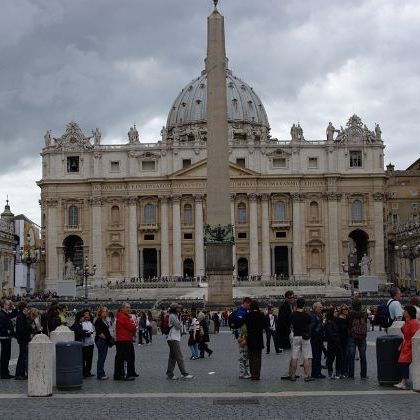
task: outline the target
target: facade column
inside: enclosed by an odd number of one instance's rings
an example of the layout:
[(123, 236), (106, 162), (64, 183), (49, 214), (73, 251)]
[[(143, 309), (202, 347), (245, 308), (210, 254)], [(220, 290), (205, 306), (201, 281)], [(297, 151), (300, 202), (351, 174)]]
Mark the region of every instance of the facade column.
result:
[(57, 281), (59, 280), (58, 269), (57, 240), (57, 217), (58, 199), (46, 199), (47, 209), (47, 227), (46, 225), (47, 238), (46, 245), (47, 243), (46, 256), (46, 282), (45, 286), (46, 290), (55, 290), (57, 287)]
[(258, 196), (255, 194), (249, 194), (249, 241), (250, 263), (250, 276), (261, 274), (259, 272), (259, 258), (258, 235), (258, 219), (257, 202)]
[[(231, 223), (234, 228), (235, 240), (235, 244), (237, 239), (237, 235), (235, 227), (235, 199), (236, 195), (231, 193), (230, 197), (231, 221)], [(234, 269), (233, 274), (233, 275), (236, 280), (238, 273), (237, 260), (236, 249), (236, 245), (233, 245), (232, 250), (232, 261)]]
[(269, 194), (261, 194), (261, 220), (262, 242), (262, 273), (263, 279), (269, 279), (271, 274), (270, 259), (270, 231), (269, 208)]
[(128, 277), (139, 277), (138, 244), (138, 232), (137, 209), (137, 197), (132, 196), (127, 198), (129, 211), (128, 230)]
[(102, 215), (103, 197), (94, 197), (89, 200), (92, 210), (92, 235), (91, 239), (92, 259), (89, 263), (90, 267), (95, 264), (97, 268), (95, 274), (94, 279), (99, 280), (103, 280), (103, 273), (107, 270), (104, 270), (103, 263), (102, 255), (103, 251), (102, 238)]
[(172, 246), (173, 244), (172, 263), (173, 268), (172, 273), (173, 276), (182, 277), (182, 267), (181, 240), (181, 216), (180, 207), (181, 195), (173, 195), (172, 198), (172, 217), (173, 237)]
[(203, 224), (203, 195), (194, 195), (195, 203), (195, 275), (196, 277), (200, 276), (201, 277), (205, 275), (204, 256), (204, 247)]
[(339, 227), (338, 222), (338, 208), (342, 195), (342, 194), (334, 192), (328, 192), (326, 195), (328, 202), (328, 211), (327, 215), (328, 221), (328, 254), (329, 258), (328, 269), (329, 285), (340, 285), (341, 281), (340, 271), (339, 250), (339, 240), (338, 231)]
[(293, 275), (295, 279), (300, 277), (303, 273), (303, 256), (302, 251), (303, 247), (302, 238), (302, 225), (303, 221), (301, 217), (301, 203), (303, 199), (301, 194), (297, 193), (292, 193), (291, 195), (293, 202)]
[(373, 258), (375, 274), (383, 279), (385, 278), (385, 263), (384, 252), (385, 254), (384, 245), (384, 226), (383, 211), (383, 207), (384, 193), (378, 192), (373, 194), (374, 204), (374, 219), (373, 217), (374, 229), (375, 244), (374, 253), (374, 260)]
[(169, 240), (168, 217), (168, 196), (160, 196), (160, 208), (161, 212), (160, 217), (160, 223), (161, 227), (160, 231), (161, 241), (161, 263), (160, 268), (161, 276), (165, 277), (169, 276)]

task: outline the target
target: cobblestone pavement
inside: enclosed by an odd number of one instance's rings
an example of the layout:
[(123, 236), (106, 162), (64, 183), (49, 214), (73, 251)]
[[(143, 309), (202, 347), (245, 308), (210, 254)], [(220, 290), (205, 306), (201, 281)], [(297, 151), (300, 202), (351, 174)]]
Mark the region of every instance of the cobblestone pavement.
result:
[(417, 418), (420, 407), (420, 399), (418, 395), (412, 394), (393, 395), (322, 397), (307, 396), (303, 397), (269, 398), (257, 398), (234, 400), (215, 398), (159, 398), (141, 399), (120, 397), (116, 398), (105, 398), (65, 399), (61, 398), (45, 399), (10, 399), (1, 401), (2, 413), (7, 413), (7, 419), (21, 419), (30, 418), (30, 420), (59, 418), (64, 420), (77, 418), (79, 420), (96, 418), (97, 419), (135, 419), (139, 418), (158, 419), (190, 418), (198, 420), (203, 419), (240, 419), (258, 416), (265, 419), (303, 419), (314, 418), (349, 419), (398, 419)]
[[(24, 381), (0, 380), (0, 407), (12, 414), (10, 418), (52, 418), (58, 416), (62, 419), (73, 417), (75, 413), (79, 419), (97, 416), (119, 418), (125, 417), (138, 418), (147, 414), (147, 418), (168, 418), (192, 416), (196, 418), (236, 418), (254, 414), (268, 418), (305, 418), (315, 413), (336, 418), (405, 418), (414, 414), (414, 410), (420, 411), (420, 395), (412, 392), (397, 391), (379, 386), (376, 379), (375, 341), (380, 332), (368, 333), (368, 380), (358, 379), (359, 367), (356, 361), (356, 379), (331, 380), (325, 379), (307, 383), (299, 380), (294, 383), (280, 380), (280, 376), (286, 373), (291, 352), (263, 354), (262, 371), (262, 380), (258, 382), (238, 379), (238, 349), (229, 332), (225, 331), (216, 336), (211, 336), (210, 347), (215, 351), (211, 357), (190, 362), (186, 335), (182, 343), (188, 371), (195, 376), (192, 381), (167, 381), (165, 375), (168, 349), (163, 336), (155, 336), (152, 345), (136, 346), (136, 369), (141, 376), (132, 382), (99, 381), (94, 378), (85, 380), (81, 391), (55, 391), (53, 398), (31, 399), (25, 398), (27, 385)], [(111, 349), (107, 358), (106, 373), (112, 377), (115, 350)], [(95, 373), (96, 356), (92, 372)]]

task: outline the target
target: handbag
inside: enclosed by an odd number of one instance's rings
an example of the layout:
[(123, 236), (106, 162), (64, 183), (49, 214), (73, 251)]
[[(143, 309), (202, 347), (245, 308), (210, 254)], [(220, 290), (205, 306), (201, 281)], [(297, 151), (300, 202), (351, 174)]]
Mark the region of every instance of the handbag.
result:
[(244, 347), (247, 345), (247, 341), (245, 336), (244, 335), (240, 335), (237, 339), (237, 340), (239, 347), (243, 348)]
[(108, 341), (108, 347), (110, 347), (110, 348), (114, 346), (115, 344), (115, 339), (112, 337), (110, 337)]

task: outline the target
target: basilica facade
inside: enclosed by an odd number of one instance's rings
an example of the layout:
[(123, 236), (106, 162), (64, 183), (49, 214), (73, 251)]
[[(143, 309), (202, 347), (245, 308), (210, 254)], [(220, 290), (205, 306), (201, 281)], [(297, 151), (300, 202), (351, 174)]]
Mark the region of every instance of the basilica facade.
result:
[[(206, 106), (207, 100), (207, 72), (203, 73), (184, 87), (170, 108), (166, 126), (161, 130), (159, 142), (143, 143), (136, 126), (131, 127), (118, 145), (103, 145), (100, 129), (96, 128), (89, 134), (83, 132), (75, 121), (68, 123), (62, 135), (54, 137), (50, 131), (46, 133), (42, 156), (41, 203), (43, 234), (46, 250), (46, 289), (55, 290), (57, 282), (66, 278), (66, 263), (70, 260), (74, 267), (83, 268), (86, 255), (90, 265), (96, 264), (97, 268), (93, 282), (98, 284), (125, 279), (163, 277), (201, 277), (206, 275), (203, 233), (206, 222), (207, 142)], [(231, 218), (235, 233), (233, 260), (235, 278), (244, 279), (255, 276), (325, 282), (332, 285), (345, 284), (350, 262), (355, 273), (364, 254), (370, 257), (370, 273), (384, 278), (384, 201), (385, 197), (384, 146), (379, 125), (370, 130), (357, 115), (351, 116), (338, 130), (329, 122), (324, 139), (306, 140), (301, 124), (292, 124), (290, 139), (280, 140), (271, 136), (269, 122), (262, 101), (251, 87), (228, 70), (226, 75), (229, 131), (228, 139), (230, 168)]]

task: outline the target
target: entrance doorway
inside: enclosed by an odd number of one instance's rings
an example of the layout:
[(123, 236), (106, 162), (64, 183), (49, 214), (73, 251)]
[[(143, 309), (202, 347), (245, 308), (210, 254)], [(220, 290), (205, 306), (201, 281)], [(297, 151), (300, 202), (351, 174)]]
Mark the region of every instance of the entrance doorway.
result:
[(239, 258), (238, 261), (238, 279), (241, 280), (246, 280), (248, 277), (248, 260), (245, 258)]
[(288, 247), (286, 246), (276, 246), (274, 249), (274, 271), (276, 276), (284, 277), (288, 278), (289, 276), (289, 258)]
[(353, 275), (358, 276), (361, 274), (361, 270), (359, 264), (364, 254), (368, 255), (368, 242), (369, 238), (366, 232), (359, 229), (352, 231), (349, 235), (349, 260), (353, 265)]
[(157, 250), (154, 248), (146, 248), (144, 249), (143, 250), (143, 278), (148, 279), (150, 279), (158, 276), (157, 257)]
[(194, 262), (192, 259), (188, 258), (184, 260), (183, 265), (183, 277), (185, 278), (189, 277), (190, 278), (194, 277)]
[[(78, 270), (83, 270), (84, 265), (83, 254), (83, 240), (79, 236), (75, 235), (71, 235), (64, 239), (63, 243), (64, 251), (64, 255), (65, 259), (64, 264), (70, 259), (73, 264), (75, 270), (80, 269)], [(80, 276), (77, 281), (77, 285), (83, 285), (83, 276)]]

